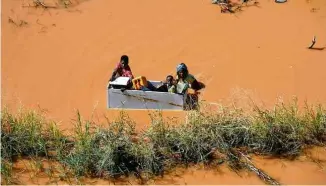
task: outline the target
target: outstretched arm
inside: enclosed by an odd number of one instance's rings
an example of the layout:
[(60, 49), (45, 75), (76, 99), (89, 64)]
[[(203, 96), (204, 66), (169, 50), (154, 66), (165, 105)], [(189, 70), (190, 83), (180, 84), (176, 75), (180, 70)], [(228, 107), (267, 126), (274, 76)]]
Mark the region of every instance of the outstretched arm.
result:
[(120, 70), (121, 72), (121, 65), (119, 62), (116, 67), (114, 69), (112, 75), (110, 79), (110, 81), (112, 81), (117, 77), (115, 76), (119, 73), (121, 76), (120, 72), (121, 74)]
[(114, 69), (114, 70), (110, 79), (110, 81), (114, 81), (115, 77), (117, 73), (117, 69)]
[(195, 79), (194, 80), (191, 84), (191, 88), (197, 91), (201, 89), (202, 89), (202, 87), (200, 83)]

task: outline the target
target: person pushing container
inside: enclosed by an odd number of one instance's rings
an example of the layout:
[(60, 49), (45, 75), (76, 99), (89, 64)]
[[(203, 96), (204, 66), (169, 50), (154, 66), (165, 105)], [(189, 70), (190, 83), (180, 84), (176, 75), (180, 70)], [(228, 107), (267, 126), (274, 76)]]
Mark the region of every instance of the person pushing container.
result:
[(200, 89), (204, 88), (204, 85), (196, 80), (196, 79), (193, 75), (189, 73), (187, 66), (183, 63), (180, 63), (177, 67), (177, 75), (176, 79), (177, 83), (177, 89), (176, 87), (177, 93), (181, 93), (183, 94), (187, 92), (188, 88), (190, 88), (196, 91), (200, 90)]

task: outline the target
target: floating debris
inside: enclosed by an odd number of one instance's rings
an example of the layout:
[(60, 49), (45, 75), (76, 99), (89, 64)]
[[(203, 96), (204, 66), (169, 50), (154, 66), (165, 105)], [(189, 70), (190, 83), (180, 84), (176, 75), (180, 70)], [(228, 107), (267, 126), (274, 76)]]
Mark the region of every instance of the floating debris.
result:
[(228, 12), (233, 13), (235, 12), (231, 9), (232, 7), (232, 6), (228, 0), (212, 0), (212, 4), (217, 4), (219, 5), (221, 9), (221, 13), (226, 13)]
[(226, 3), (225, 0), (212, 0), (212, 4), (215, 4)]
[(275, 0), (276, 3), (283, 3), (287, 2), (287, 0)]
[(312, 40), (312, 44), (307, 48), (312, 49), (316, 42), (316, 36), (314, 36)]

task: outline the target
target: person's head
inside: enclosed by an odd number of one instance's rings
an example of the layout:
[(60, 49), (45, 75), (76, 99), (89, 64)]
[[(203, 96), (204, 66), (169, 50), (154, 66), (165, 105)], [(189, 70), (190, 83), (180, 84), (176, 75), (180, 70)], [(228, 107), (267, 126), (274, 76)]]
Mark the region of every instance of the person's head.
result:
[(173, 82), (174, 79), (172, 75), (168, 75), (166, 78), (166, 81), (169, 86), (170, 86), (174, 83)]
[(129, 57), (126, 55), (122, 55), (121, 58), (120, 62), (123, 68), (127, 67), (129, 64)]
[(188, 71), (187, 66), (183, 63), (182, 63), (178, 65), (177, 68), (177, 73), (178, 77), (183, 78), (184, 78), (188, 75)]

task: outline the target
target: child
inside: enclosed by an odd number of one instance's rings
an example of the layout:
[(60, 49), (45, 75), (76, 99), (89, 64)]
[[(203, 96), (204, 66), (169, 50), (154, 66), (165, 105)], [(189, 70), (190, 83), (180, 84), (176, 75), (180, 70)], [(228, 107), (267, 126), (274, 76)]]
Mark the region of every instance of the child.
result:
[(129, 57), (127, 55), (123, 55), (122, 57), (121, 55), (121, 59), (120, 61), (117, 65), (112, 74), (110, 81), (114, 81), (117, 77), (128, 77), (132, 79), (135, 77), (133, 75), (131, 69), (129, 65)]
[(174, 84), (175, 84), (175, 81), (172, 75), (168, 75), (166, 78), (166, 82), (167, 92), (174, 93), (176, 93), (176, 88)]

